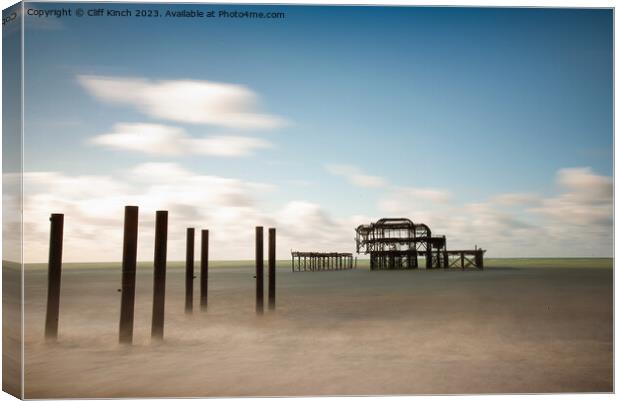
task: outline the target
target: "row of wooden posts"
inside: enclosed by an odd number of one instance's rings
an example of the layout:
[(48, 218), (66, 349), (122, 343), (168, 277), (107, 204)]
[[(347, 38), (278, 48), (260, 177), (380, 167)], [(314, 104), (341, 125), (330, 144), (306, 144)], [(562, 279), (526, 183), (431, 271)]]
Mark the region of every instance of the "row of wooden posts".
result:
[[(119, 331), (119, 343), (124, 344), (131, 344), (133, 339), (138, 227), (138, 206), (125, 206), (122, 266), (121, 308)], [(45, 329), (45, 337), (49, 340), (56, 340), (58, 335), (64, 218), (64, 214), (52, 214), (50, 218), (51, 223), (48, 268), (48, 290)], [(164, 329), (165, 292), (167, 250), (168, 211), (157, 211), (155, 226), (153, 297), (151, 338), (158, 340), (163, 339)], [(193, 313), (194, 247), (194, 228), (187, 228), (186, 234), (187, 242), (186, 248), (185, 291), (185, 313)], [(258, 226), (255, 230), (256, 313), (260, 315), (264, 312), (263, 287), (263, 227)], [(208, 302), (208, 270), (209, 248), (209, 230), (203, 229), (201, 233), (200, 276), (200, 306), (202, 311), (206, 311)], [(276, 252), (276, 228), (268, 228), (268, 308), (275, 311), (276, 282), (275, 278)]]

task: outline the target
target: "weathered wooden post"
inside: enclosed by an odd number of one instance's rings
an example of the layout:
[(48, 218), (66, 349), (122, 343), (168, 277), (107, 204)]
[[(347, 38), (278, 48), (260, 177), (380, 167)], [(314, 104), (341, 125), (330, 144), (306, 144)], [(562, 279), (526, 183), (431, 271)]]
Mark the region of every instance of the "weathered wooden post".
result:
[(271, 310), (275, 310), (276, 290), (276, 228), (269, 228), (268, 233), (268, 268), (269, 272), (268, 283), (268, 308)]
[(62, 256), (63, 238), (64, 214), (52, 214), (50, 218), (50, 241), (48, 265), (48, 284), (47, 305), (45, 327), (45, 336), (47, 340), (54, 341), (58, 338), (58, 333), (59, 307), (60, 295)]
[(119, 343), (124, 344), (131, 344), (133, 337), (134, 311), (136, 275), (137, 251), (138, 221), (138, 206), (126, 206), (124, 214), (124, 227), (123, 244), (122, 267), (121, 306), (119, 336)]
[(153, 298), (152, 321), (152, 328), (151, 335), (153, 339), (159, 340), (163, 340), (164, 326), (165, 296), (166, 267), (168, 211), (157, 211), (156, 214), (155, 248), (154, 253), (154, 277)]
[(185, 313), (189, 314), (193, 312), (193, 296), (194, 264), (194, 228), (187, 228), (186, 233), (186, 265), (185, 288)]
[(207, 309), (208, 301), (208, 261), (209, 255), (209, 230), (203, 229), (201, 232), (201, 269), (200, 286), (201, 296), (200, 294), (201, 302), (201, 310), (204, 311)]
[(427, 243), (426, 258), (426, 269), (432, 269), (433, 267), (432, 253), (432, 249), (430, 243)]
[(476, 264), (479, 269), (483, 269), (484, 265), (483, 258), (483, 253), (484, 253), (482, 249), (477, 249), (476, 252)]
[(256, 278), (256, 314), (262, 314), (264, 309), (264, 305), (263, 298), (264, 294), (263, 285), (263, 227), (257, 226), (255, 229), (256, 238), (255, 239), (255, 248)]

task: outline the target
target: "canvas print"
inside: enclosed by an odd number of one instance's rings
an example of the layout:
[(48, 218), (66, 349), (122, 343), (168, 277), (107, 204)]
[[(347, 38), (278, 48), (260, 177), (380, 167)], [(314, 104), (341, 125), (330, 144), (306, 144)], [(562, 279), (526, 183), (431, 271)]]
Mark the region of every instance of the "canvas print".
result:
[(211, 397), (540, 393), (613, 393), (613, 9), (140, 3), (21, 2), (3, 10), (3, 220), (3, 390), (19, 398)]

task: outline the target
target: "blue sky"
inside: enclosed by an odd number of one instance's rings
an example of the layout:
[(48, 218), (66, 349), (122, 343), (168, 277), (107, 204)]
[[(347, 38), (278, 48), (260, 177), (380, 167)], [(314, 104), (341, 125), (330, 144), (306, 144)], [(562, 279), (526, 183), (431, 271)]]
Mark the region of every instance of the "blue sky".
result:
[[(594, 220), (584, 220), (582, 224), (600, 223), (608, 209), (610, 214), (591, 241), (604, 241), (574, 250), (578, 238), (561, 238), (562, 226), (554, 227), (558, 244), (531, 252), (536, 255), (611, 255), (611, 207), (599, 210), (610, 195), (612, 168), (612, 10), (474, 8), (266, 6), (154, 5), (147, 8), (161, 10), (214, 9), (286, 12), (285, 20), (75, 17), (55, 19), (26, 16), (25, 69), (25, 167), (27, 172), (54, 172), (64, 177), (103, 176), (122, 182), (127, 171), (146, 163), (166, 163), (196, 174), (262, 184), (272, 189), (248, 194), (260, 216), (275, 215), (293, 202), (314, 206), (311, 212), (335, 225), (334, 232), (361, 218), (378, 218), (390, 213), (407, 213), (414, 221), (454, 212), (460, 220), (476, 219), (476, 205), (486, 204), (483, 214), (495, 213), (537, 231), (551, 227), (553, 199), (565, 205), (563, 195), (590, 191), (592, 182), (602, 184), (602, 198), (567, 206), (581, 209), (594, 207)], [(92, 87), (96, 79), (160, 83), (209, 81), (245, 89), (254, 96), (253, 112), (284, 122), (268, 127), (241, 127), (212, 121), (190, 122), (146, 110), (135, 101), (113, 98)], [(158, 124), (181, 130), (186, 138), (241, 136), (267, 145), (240, 156), (225, 157), (186, 148), (169, 154), (148, 153), (98, 144), (93, 138), (118, 132), (118, 124)], [(443, 218), (424, 222), (471, 246), (481, 236)], [(495, 256), (513, 256), (520, 251), (511, 235), (483, 236), (486, 247), (499, 250)], [(535, 204), (489, 204), (505, 194), (536, 196)], [(290, 247), (329, 247), (298, 240), (306, 236), (290, 232)], [(350, 232), (334, 242), (336, 249), (352, 245)], [(28, 2), (26, 8), (51, 9), (60, 5)], [(232, 258), (238, 251), (223, 252), (222, 258)]]

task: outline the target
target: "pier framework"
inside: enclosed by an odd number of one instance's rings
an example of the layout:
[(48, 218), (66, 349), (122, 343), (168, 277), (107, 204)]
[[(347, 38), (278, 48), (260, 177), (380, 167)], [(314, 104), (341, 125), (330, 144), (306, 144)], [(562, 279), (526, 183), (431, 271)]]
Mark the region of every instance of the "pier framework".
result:
[(485, 251), (476, 247), (474, 250), (447, 250), (446, 237), (442, 236), (432, 235), (430, 227), (425, 224), (417, 224), (406, 218), (383, 218), (371, 224), (357, 226), (356, 232), (356, 253), (368, 254), (370, 258), (370, 270), (395, 269), (415, 269), (419, 267), (419, 258), (425, 260), (426, 269), (458, 267), (464, 268), (469, 267), (483, 268), (483, 255)]
[(355, 266), (353, 260), (353, 253), (323, 252), (304, 252), (292, 251), (292, 271), (313, 271), (334, 270), (353, 269)]

